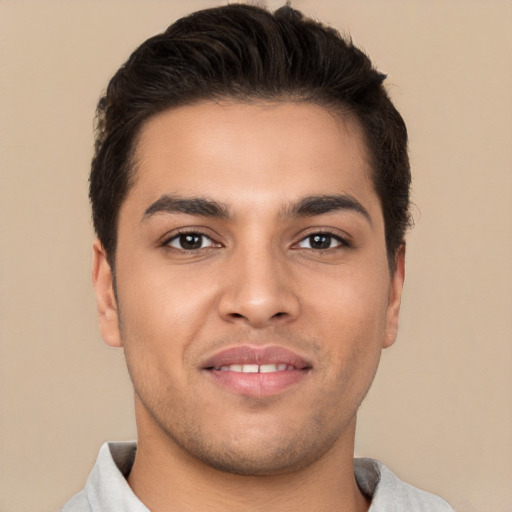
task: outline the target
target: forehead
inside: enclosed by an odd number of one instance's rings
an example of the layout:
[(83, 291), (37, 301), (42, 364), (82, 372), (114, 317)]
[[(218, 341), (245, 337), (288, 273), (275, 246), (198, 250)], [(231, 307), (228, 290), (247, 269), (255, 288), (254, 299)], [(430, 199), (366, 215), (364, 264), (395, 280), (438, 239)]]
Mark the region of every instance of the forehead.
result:
[(254, 206), (266, 204), (268, 208), (280, 200), (297, 200), (306, 195), (317, 195), (337, 193), (351, 194), (364, 201), (375, 200), (366, 150), (361, 129), (355, 120), (311, 103), (275, 103), (206, 102), (167, 110), (149, 119), (142, 127), (137, 141), (134, 160), (135, 184), (129, 192), (127, 201), (137, 200), (142, 205), (149, 204), (163, 194), (196, 195), (212, 197), (228, 204), (235, 202)]

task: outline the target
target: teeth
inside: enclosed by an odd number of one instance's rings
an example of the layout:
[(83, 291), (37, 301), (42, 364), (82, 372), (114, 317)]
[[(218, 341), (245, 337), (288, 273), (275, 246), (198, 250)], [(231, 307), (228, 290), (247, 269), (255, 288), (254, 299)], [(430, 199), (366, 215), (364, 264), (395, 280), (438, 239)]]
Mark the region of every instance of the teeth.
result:
[(261, 365), (255, 364), (245, 364), (243, 365), (239, 364), (225, 365), (215, 369), (222, 371), (227, 371), (247, 373), (270, 373), (279, 371), (292, 370), (295, 368), (291, 365), (287, 365), (286, 363), (281, 363), (279, 364), (265, 364)]
[(246, 365), (242, 365), (242, 372), (245, 373), (258, 373), (259, 371), (259, 366), (256, 364), (244, 364)]

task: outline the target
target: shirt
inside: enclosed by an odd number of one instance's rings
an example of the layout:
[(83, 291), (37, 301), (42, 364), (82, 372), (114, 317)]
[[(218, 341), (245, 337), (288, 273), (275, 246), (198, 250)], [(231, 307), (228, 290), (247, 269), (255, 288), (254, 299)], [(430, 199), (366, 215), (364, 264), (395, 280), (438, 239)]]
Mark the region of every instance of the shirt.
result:
[[(60, 511), (62, 512), (151, 512), (132, 491), (126, 480), (134, 461), (136, 450), (136, 442), (113, 442), (104, 444), (101, 448), (95, 465), (83, 490), (71, 498)], [(359, 458), (354, 460), (354, 470), (357, 483), (363, 493), (373, 501), (368, 512), (453, 512), (452, 506), (439, 497), (416, 488), (402, 481), (385, 466), (376, 460), (368, 458)]]

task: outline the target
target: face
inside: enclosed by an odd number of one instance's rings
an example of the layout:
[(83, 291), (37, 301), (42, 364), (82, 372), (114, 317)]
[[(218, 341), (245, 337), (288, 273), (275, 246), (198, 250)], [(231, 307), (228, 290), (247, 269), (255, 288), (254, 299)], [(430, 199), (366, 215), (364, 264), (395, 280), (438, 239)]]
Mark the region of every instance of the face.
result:
[(315, 105), (294, 103), (250, 104), (227, 102), (220, 104), (204, 103), (172, 109), (150, 119), (142, 128), (136, 150), (136, 180), (120, 210), (116, 262), (117, 295), (113, 289), (111, 272), (102, 247), (96, 242), (93, 274), (103, 337), (112, 346), (123, 346), (135, 391), (139, 438), (155, 439), (213, 467), (241, 474), (278, 474), (302, 468), (344, 447), (352, 448), (356, 412), (374, 376), (382, 349), (395, 340), (403, 276), (403, 250), (397, 256), (394, 275), (389, 273), (381, 208), (373, 187), (359, 125)]

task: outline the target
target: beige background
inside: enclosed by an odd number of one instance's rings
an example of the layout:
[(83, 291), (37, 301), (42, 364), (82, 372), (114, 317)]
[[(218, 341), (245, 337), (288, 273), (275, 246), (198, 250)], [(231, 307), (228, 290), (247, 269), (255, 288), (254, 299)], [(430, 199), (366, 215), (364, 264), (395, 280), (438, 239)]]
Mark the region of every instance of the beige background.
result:
[[(415, 179), (416, 227), (409, 238), (408, 271), (399, 342), (384, 354), (379, 374), (359, 416), (357, 454), (378, 457), (407, 481), (444, 496), (461, 512), (512, 512), (512, 66), (512, 1), (412, 0), (295, 0), (292, 4), (348, 32), (389, 75), (389, 91), (408, 122)], [(92, 142), (92, 118), (96, 100), (109, 77), (141, 40), (165, 28), (177, 15), (215, 4), (210, 1), (56, 1), (0, 0), (0, 142), (1, 146), (0, 211), (0, 411), (0, 512), (54, 511), (83, 484), (103, 440), (134, 438), (130, 384), (121, 353), (104, 347), (96, 328), (95, 306), (89, 277), (91, 234), (86, 189)]]

